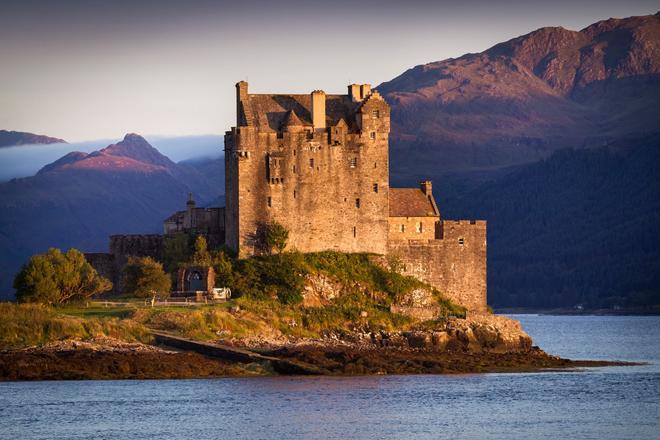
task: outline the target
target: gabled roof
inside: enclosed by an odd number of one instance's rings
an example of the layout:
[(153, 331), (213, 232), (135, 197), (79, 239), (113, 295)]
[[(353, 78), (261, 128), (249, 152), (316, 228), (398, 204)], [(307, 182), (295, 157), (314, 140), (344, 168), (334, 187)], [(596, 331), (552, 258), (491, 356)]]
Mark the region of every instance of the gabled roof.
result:
[(389, 193), (389, 217), (438, 217), (439, 215), (432, 200), (423, 193), (421, 189), (415, 188), (390, 188)]
[[(292, 94), (288, 95), (272, 94), (249, 94), (247, 100), (243, 101), (246, 113), (251, 115), (249, 125), (257, 126), (260, 130), (271, 131), (277, 131), (285, 126), (290, 113), (296, 115), (302, 126), (311, 126), (311, 96), (307, 94)], [(326, 124), (333, 127), (343, 118), (350, 126), (355, 117), (355, 113), (358, 103), (352, 102), (348, 95), (326, 95)]]
[(282, 124), (283, 127), (296, 126), (303, 126), (303, 124), (298, 116), (296, 115), (295, 110), (292, 109), (287, 112)]

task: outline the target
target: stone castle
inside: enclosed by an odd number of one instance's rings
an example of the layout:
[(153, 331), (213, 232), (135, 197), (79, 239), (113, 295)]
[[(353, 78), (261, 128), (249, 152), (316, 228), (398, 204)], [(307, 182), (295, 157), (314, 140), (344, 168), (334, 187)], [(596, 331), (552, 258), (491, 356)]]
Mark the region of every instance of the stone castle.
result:
[[(310, 94), (249, 94), (247, 81), (236, 83), (236, 126), (225, 134), (225, 208), (196, 208), (191, 197), (185, 211), (179, 211), (165, 220), (164, 234), (191, 232), (206, 235), (212, 245), (224, 244), (241, 258), (264, 252), (261, 230), (274, 220), (289, 230), (288, 248), (304, 252), (328, 250), (370, 253), (397, 258), (404, 273), (429, 283), (450, 298), (476, 312), (486, 310), (486, 221), (442, 219), (433, 195), (431, 182), (423, 181), (418, 188), (389, 188), (389, 152), (390, 108), (381, 95), (368, 84), (351, 84), (346, 95), (331, 95), (317, 89)], [(110, 254), (89, 254), (90, 261), (103, 273), (115, 280), (127, 255), (149, 255), (157, 259), (161, 257), (163, 235), (145, 236), (112, 236)]]

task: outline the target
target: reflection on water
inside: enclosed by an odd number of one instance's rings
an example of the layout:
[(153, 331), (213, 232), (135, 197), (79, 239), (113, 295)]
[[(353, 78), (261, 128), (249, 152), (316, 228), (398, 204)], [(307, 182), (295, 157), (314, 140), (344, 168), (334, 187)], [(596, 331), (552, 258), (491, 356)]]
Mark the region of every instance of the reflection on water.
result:
[(658, 438), (660, 408), (660, 317), (569, 317), (519, 316), (525, 328), (544, 349), (557, 354), (579, 358), (643, 360), (652, 364), (636, 367), (597, 368), (582, 372), (440, 376), (384, 376), (332, 378), (269, 378), (155, 381), (117, 381), (8, 383), (0, 384), (0, 438), (126, 438), (133, 439), (156, 438), (405, 438)]

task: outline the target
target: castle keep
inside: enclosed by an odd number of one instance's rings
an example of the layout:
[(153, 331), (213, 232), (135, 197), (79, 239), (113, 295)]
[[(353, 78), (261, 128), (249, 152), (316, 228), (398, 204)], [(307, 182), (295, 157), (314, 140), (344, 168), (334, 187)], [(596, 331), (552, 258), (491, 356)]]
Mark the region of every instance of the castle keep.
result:
[(329, 250), (370, 253), (388, 257), (381, 261), (396, 259), (402, 271), (432, 285), (445, 295), (475, 312), (486, 311), (486, 221), (443, 219), (434, 198), (431, 181), (423, 181), (418, 188), (389, 188), (389, 154), (390, 108), (383, 98), (367, 84), (351, 84), (346, 95), (327, 94), (319, 90), (306, 94), (249, 94), (247, 81), (236, 83), (236, 126), (225, 134), (225, 208), (197, 208), (191, 197), (186, 204), (186, 210), (175, 213), (164, 221), (164, 236), (112, 236), (110, 254), (87, 254), (93, 265), (116, 282), (127, 255), (162, 257), (163, 237), (180, 233), (205, 235), (212, 247), (223, 243), (240, 257), (264, 253), (263, 234), (264, 227), (275, 220), (289, 231), (287, 248), (305, 252)]
[(260, 253), (260, 228), (272, 221), (277, 221), (289, 230), (288, 247), (304, 252), (331, 250), (346, 252), (365, 252), (396, 257), (402, 264), (403, 271), (433, 285), (448, 296), (472, 310), (480, 312), (486, 310), (486, 221), (443, 220), (433, 195), (431, 182), (423, 181), (418, 188), (389, 188), (389, 154), (390, 108), (383, 98), (367, 84), (351, 84), (346, 95), (331, 95), (319, 90), (304, 95), (250, 94), (246, 82), (241, 81), (236, 86), (237, 125), (225, 134), (225, 168), (226, 190), (225, 226), (226, 245), (243, 257)]

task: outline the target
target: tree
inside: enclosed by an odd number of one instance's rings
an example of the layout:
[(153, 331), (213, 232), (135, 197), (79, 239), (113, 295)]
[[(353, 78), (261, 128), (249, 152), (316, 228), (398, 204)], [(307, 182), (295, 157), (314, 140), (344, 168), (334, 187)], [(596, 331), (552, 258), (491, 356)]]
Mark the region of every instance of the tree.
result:
[(86, 260), (81, 252), (73, 248), (64, 253), (58, 249), (52, 248), (45, 254), (35, 255), (24, 265), (15, 278), (14, 283), (17, 301), (22, 302), (34, 302), (52, 305), (82, 300), (112, 289), (112, 283), (107, 279), (99, 275), (96, 271)]
[(149, 257), (129, 257), (128, 262), (124, 269), (124, 293), (132, 296), (144, 298), (150, 297), (154, 298), (157, 294), (164, 297), (170, 296), (171, 280), (168, 274), (164, 272), (162, 264)]
[(289, 232), (284, 226), (277, 222), (274, 221), (266, 225), (265, 232), (265, 243), (268, 249), (271, 254), (273, 249), (277, 250), (277, 253), (280, 254), (284, 251), (288, 240)]
[(217, 251), (213, 252), (212, 259), (213, 266), (215, 273), (216, 286), (228, 286), (233, 284), (234, 278), (234, 274), (232, 261), (222, 249)]
[(195, 250), (192, 259), (192, 264), (199, 266), (210, 266), (212, 262), (211, 261), (211, 256), (208, 250), (206, 238), (200, 235), (196, 239), (194, 247)]

